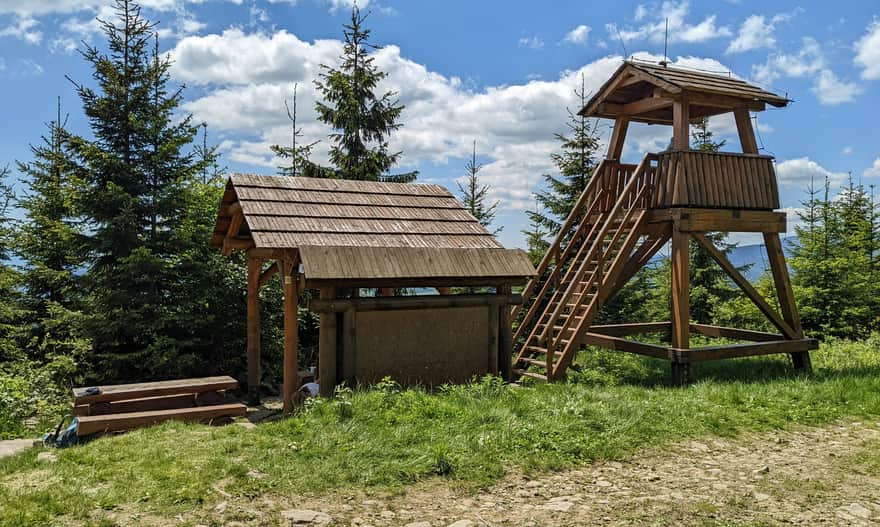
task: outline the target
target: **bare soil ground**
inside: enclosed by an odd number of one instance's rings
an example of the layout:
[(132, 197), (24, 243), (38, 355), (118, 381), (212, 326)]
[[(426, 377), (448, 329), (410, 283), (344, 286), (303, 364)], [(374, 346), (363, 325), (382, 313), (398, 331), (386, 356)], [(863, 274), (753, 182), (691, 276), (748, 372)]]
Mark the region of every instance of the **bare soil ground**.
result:
[[(227, 496), (224, 501), (176, 518), (171, 524), (208, 525), (350, 525), (360, 527), (386, 525), (440, 526), (517, 525), (521, 526), (612, 525), (880, 525), (880, 423), (845, 422), (818, 428), (805, 428), (732, 438), (711, 438), (644, 451), (625, 462), (603, 462), (531, 478), (524, 475), (511, 476), (477, 493), (465, 491), (442, 479), (416, 484), (399, 494), (342, 493), (329, 496), (299, 497), (274, 495), (247, 499)], [(109, 519), (129, 525), (168, 524), (166, 520), (116, 510)], [(221, 481), (217, 490), (223, 494)]]

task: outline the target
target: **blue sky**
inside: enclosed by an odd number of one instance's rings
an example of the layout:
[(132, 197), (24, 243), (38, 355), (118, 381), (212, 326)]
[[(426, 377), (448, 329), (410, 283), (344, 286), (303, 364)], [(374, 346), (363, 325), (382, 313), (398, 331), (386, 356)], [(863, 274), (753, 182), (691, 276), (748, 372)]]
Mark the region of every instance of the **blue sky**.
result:
[[(519, 247), (526, 222), (523, 210), (534, 205), (530, 194), (540, 186), (541, 174), (554, 171), (549, 156), (558, 149), (552, 135), (565, 129), (566, 107), (577, 108), (572, 91), (583, 74), (588, 90), (595, 90), (623, 60), (622, 39), (629, 56), (657, 60), (662, 55), (664, 20), (669, 19), (669, 56), (679, 65), (735, 74), (795, 99), (790, 107), (761, 113), (756, 120), (766, 152), (776, 156), (784, 208), (794, 211), (810, 179), (829, 175), (837, 187), (849, 172), (868, 185), (880, 180), (880, 140), (876, 124), (880, 99), (880, 5), (876, 2), (722, 2), (491, 2), (362, 0), (375, 43), (386, 47), (376, 53), (376, 63), (389, 74), (382, 87), (397, 90), (404, 105), (403, 129), (392, 138), (392, 146), (404, 151), (403, 168), (419, 168), (422, 182), (440, 183), (454, 190), (474, 139), (483, 168), (481, 174), (500, 203), (501, 242)], [(326, 155), (328, 128), (315, 120), (313, 80), (323, 64), (333, 64), (340, 51), (341, 25), (349, 17), (349, 0), (143, 0), (144, 15), (160, 23), (161, 47), (174, 58), (173, 79), (187, 85), (185, 110), (209, 125), (209, 140), (221, 145), (224, 164), (234, 171), (274, 173), (269, 144), (285, 141), (289, 131), (283, 100), (299, 82), (300, 120), (307, 140), (322, 140), (314, 154), (319, 161)], [(71, 128), (86, 133), (81, 107), (66, 76), (88, 83), (90, 72), (76, 50), (83, 42), (102, 43), (94, 17), (110, 17), (105, 0), (0, 0), (0, 82), (5, 126), (0, 131), (0, 164), (29, 159), (28, 143), (36, 143), (55, 111), (55, 97), (61, 95)], [(671, 131), (663, 127), (634, 126), (623, 155), (634, 162), (645, 151), (665, 148)], [(738, 149), (731, 118), (713, 120), (712, 128)]]

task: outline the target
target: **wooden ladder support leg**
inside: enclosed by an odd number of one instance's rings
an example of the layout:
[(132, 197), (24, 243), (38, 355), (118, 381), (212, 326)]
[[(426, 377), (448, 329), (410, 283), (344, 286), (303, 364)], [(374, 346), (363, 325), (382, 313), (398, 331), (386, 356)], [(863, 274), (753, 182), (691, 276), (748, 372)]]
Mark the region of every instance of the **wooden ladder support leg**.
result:
[[(794, 331), (797, 338), (804, 338), (802, 326), (797, 309), (781, 242), (778, 233), (764, 233), (763, 235), (770, 265), (773, 276), (781, 313), (784, 319)], [(810, 357), (808, 351), (791, 353), (792, 361), (794, 368), (808, 372), (812, 370)]]
[(260, 315), (259, 284), (262, 267), (262, 259), (250, 257), (247, 261), (247, 355), (248, 381), (248, 404), (253, 406), (260, 405), (261, 364), (260, 341)]

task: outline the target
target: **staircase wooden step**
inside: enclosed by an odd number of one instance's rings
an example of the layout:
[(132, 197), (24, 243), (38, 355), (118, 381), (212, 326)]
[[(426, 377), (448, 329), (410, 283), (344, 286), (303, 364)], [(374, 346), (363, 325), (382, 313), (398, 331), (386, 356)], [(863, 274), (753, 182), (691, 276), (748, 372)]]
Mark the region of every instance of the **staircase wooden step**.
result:
[(547, 376), (537, 373), (528, 371), (526, 370), (518, 369), (513, 371), (520, 376), (532, 378), (543, 381), (543, 382), (547, 382)]
[(527, 357), (524, 357), (520, 359), (523, 362), (534, 365), (542, 367), (546, 367), (546, 361)]

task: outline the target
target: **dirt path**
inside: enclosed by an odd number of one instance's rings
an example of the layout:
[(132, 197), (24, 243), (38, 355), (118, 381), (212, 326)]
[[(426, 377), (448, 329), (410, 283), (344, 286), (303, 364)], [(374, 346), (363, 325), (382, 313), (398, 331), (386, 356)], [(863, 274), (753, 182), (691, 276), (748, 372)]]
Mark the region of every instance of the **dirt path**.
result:
[(726, 439), (717, 438), (689, 442), (640, 454), (626, 462), (603, 462), (530, 480), (523, 476), (510, 477), (478, 494), (462, 494), (442, 480), (415, 485), (402, 495), (370, 496), (362, 494), (342, 494), (327, 498), (264, 497), (250, 502), (231, 498), (215, 508), (199, 512), (186, 519), (197, 524), (246, 525), (408, 525), (412, 527), (500, 525), (537, 526), (570, 525), (880, 525), (880, 422), (839, 424)]

